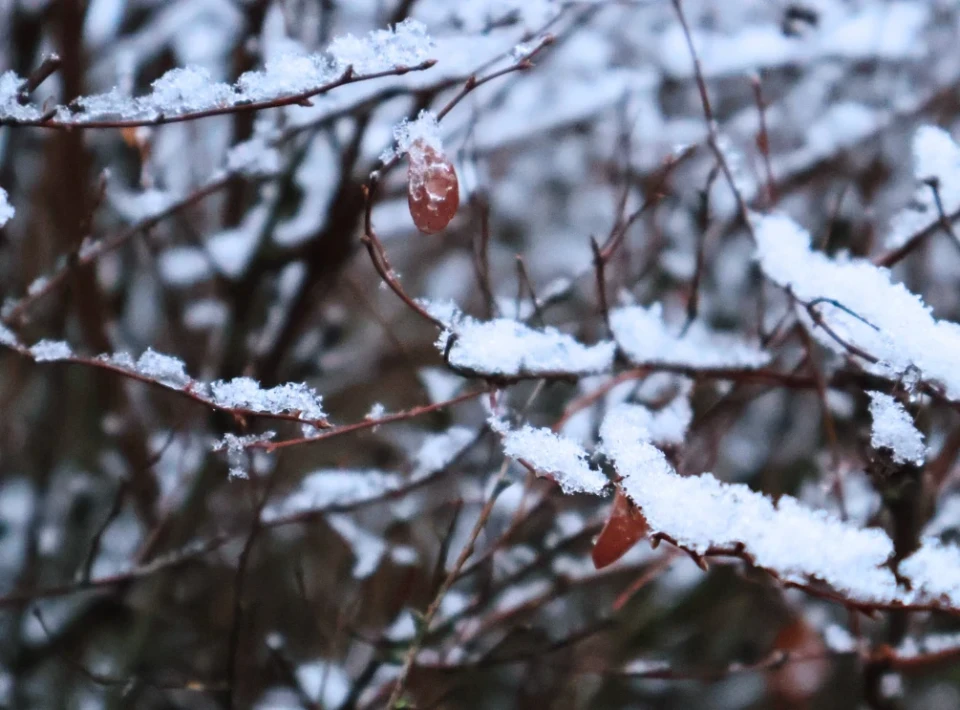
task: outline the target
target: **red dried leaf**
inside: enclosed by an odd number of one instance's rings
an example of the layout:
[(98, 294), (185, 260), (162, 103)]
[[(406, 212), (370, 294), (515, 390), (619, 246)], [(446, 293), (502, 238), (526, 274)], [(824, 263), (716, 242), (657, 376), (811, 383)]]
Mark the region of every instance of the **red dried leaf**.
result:
[(595, 542), (592, 552), (593, 563), (596, 569), (601, 569), (617, 561), (639, 541), (646, 535), (648, 528), (647, 522), (641, 511), (617, 488), (609, 519)]
[(417, 228), (423, 233), (434, 234), (445, 228), (455, 215), (459, 205), (459, 193), (458, 180), (453, 166), (446, 157), (419, 139), (409, 149), (408, 188), (408, 202), (410, 213)]

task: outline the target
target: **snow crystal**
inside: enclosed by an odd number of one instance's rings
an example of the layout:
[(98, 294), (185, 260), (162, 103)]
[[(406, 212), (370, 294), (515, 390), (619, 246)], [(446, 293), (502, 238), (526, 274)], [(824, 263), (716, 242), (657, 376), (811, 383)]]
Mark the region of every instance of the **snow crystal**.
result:
[(230, 433), (225, 434), (223, 438), (212, 446), (212, 450), (216, 452), (225, 451), (229, 462), (229, 474), (231, 478), (249, 478), (247, 448), (253, 444), (272, 440), (276, 434), (272, 430), (261, 434), (253, 434), (240, 436)]
[(74, 356), (70, 347), (66, 342), (44, 339), (33, 345), (30, 349), (30, 352), (36, 362), (53, 361), (68, 359)]
[(636, 306), (623, 307), (612, 311), (610, 315), (611, 328), (619, 346), (633, 363), (639, 365), (655, 364), (698, 369), (757, 368), (769, 363), (769, 355), (758, 348), (744, 342), (737, 337), (714, 332), (700, 322), (693, 322), (683, 336), (674, 335), (664, 321), (661, 304), (655, 304), (647, 308)]
[(137, 361), (135, 370), (139, 373), (173, 388), (180, 388), (189, 384), (193, 380), (186, 372), (185, 365), (183, 361), (175, 357), (160, 353), (148, 348)]
[[(889, 271), (863, 259), (832, 259), (811, 249), (809, 235), (785, 215), (754, 216), (758, 259), (765, 274), (781, 286), (788, 287), (802, 303), (813, 303), (816, 310), (833, 332), (847, 343), (864, 351), (880, 362), (872, 369), (876, 374), (897, 380), (914, 367), (925, 379), (942, 383), (949, 398), (960, 399), (960, 377), (955, 366), (960, 350), (960, 324), (935, 319), (922, 299), (899, 284), (892, 283)], [(826, 345), (839, 352), (846, 352), (846, 347), (817, 326), (811, 332)]]
[(297, 413), (301, 421), (313, 422), (325, 419), (326, 415), (322, 407), (322, 397), (311, 388), (301, 383), (287, 383), (263, 390), (255, 379), (240, 376), (229, 381), (217, 381), (211, 384), (214, 402), (221, 407), (236, 409), (243, 409), (274, 414), (289, 413)]
[(0, 119), (7, 118), (15, 120), (34, 120), (40, 117), (41, 112), (34, 105), (22, 105), (19, 100), (19, 93), (26, 80), (11, 70), (0, 74)]
[(605, 476), (598, 470), (590, 466), (588, 453), (572, 440), (564, 438), (545, 428), (536, 428), (526, 425), (520, 429), (508, 431), (503, 438), (503, 447), (506, 455), (515, 459), (521, 459), (534, 468), (538, 475), (546, 475), (555, 480), (564, 492), (570, 494), (580, 492), (598, 494), (604, 490), (608, 482)]
[(907, 463), (922, 464), (926, 453), (923, 435), (916, 429), (912, 417), (898, 401), (891, 396), (877, 391), (869, 391), (870, 400), (870, 412), (873, 420), (872, 427), (871, 444), (874, 449), (885, 448), (891, 450), (894, 462)]
[(460, 316), (457, 312), (435, 307), (434, 314), (449, 315), (446, 328), (435, 343), (439, 350), (446, 353), (450, 365), (476, 374), (508, 376), (560, 374), (591, 374), (609, 370), (612, 366), (616, 345), (606, 340), (591, 346), (584, 345), (572, 337), (551, 327), (536, 330), (512, 319), (502, 318), (482, 322), (466, 316)]
[(340, 68), (351, 67), (359, 74), (369, 74), (385, 71), (395, 67), (409, 67), (423, 62), (434, 47), (432, 39), (428, 36), (426, 25), (416, 20), (409, 18), (397, 24), (392, 30), (378, 30), (371, 32), (363, 39), (348, 35), (335, 38), (329, 47), (328, 51)]
[(387, 149), (381, 156), (381, 160), (385, 163), (400, 155), (411, 153), (410, 157), (412, 161), (422, 160), (422, 154), (425, 148), (432, 148), (437, 154), (442, 153), (443, 147), (438, 121), (435, 113), (427, 110), (422, 110), (416, 119), (412, 121), (405, 119), (394, 128), (394, 139), (396, 143), (396, 149)]
[(9, 203), (7, 192), (2, 188), (0, 188), (0, 227), (2, 227), (14, 217), (15, 213), (14, 207)]

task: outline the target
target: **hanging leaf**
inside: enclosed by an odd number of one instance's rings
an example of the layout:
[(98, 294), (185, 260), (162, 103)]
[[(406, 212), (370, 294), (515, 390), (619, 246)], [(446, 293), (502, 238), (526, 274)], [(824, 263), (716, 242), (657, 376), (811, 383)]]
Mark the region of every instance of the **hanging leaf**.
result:
[(445, 156), (422, 140), (418, 140), (413, 143), (408, 152), (409, 161), (408, 176), (408, 202), (410, 213), (417, 228), (423, 233), (434, 234), (445, 228), (454, 217), (459, 205), (459, 193), (458, 180), (453, 166)]
[(595, 542), (592, 552), (593, 563), (596, 569), (601, 569), (617, 561), (645, 535), (648, 529), (646, 520), (641, 511), (617, 488), (609, 518)]

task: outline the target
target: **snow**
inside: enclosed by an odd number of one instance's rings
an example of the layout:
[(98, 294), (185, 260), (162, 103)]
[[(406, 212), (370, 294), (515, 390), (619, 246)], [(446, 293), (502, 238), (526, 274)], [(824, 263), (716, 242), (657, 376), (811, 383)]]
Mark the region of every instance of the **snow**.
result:
[(857, 649), (857, 640), (844, 628), (836, 624), (830, 624), (823, 632), (823, 638), (827, 648), (836, 653), (849, 653)]
[[(350, 35), (334, 39), (326, 53), (300, 54), (290, 53), (268, 60), (264, 69), (243, 73), (234, 85), (214, 80), (209, 70), (200, 66), (189, 66), (172, 69), (153, 82), (150, 94), (132, 98), (116, 87), (105, 93), (80, 97), (68, 106), (56, 108), (55, 120), (64, 124), (82, 124), (86, 122), (111, 120), (145, 121), (280, 99), (289, 96), (318, 91), (341, 76), (349, 66), (356, 75), (362, 76), (420, 64), (427, 59), (433, 45), (423, 24), (408, 18), (390, 30), (376, 30), (361, 38)], [(0, 119), (16, 121), (37, 120), (41, 110), (32, 105), (22, 106), (17, 100), (17, 93), (24, 80), (9, 71), (0, 76)]]
[[(693, 29), (691, 34), (706, 77), (716, 77), (793, 64), (809, 64), (819, 59), (844, 58), (852, 60), (884, 58), (890, 60), (922, 57), (922, 32), (931, 10), (918, 3), (900, 1), (882, 4), (865, 5), (857, 12), (845, 17), (830, 16), (831, 22), (821, 22), (821, 28), (802, 39), (787, 37), (775, 23), (748, 26), (734, 34)], [(669, 75), (679, 79), (693, 76), (693, 67), (681, 26), (674, 24), (661, 34), (659, 50), (654, 55)]]
[[(879, 361), (870, 371), (891, 379), (899, 379), (913, 368), (926, 380), (941, 384), (948, 398), (960, 399), (960, 379), (955, 364), (960, 353), (960, 326), (954, 323), (935, 319), (922, 299), (899, 284), (892, 283), (890, 271), (863, 259), (843, 258), (832, 259), (811, 249), (809, 235), (785, 215), (754, 216), (758, 260), (765, 274), (777, 284), (789, 288), (801, 303), (815, 303), (816, 310), (836, 335)], [(846, 348), (814, 324), (808, 324), (813, 334), (826, 345), (839, 352), (846, 352)]]
[(431, 148), (438, 154), (443, 152), (443, 145), (436, 115), (433, 111), (422, 110), (416, 119), (412, 121), (405, 119), (394, 128), (394, 139), (396, 143), (396, 149), (387, 149), (381, 156), (382, 162), (386, 163), (398, 156), (410, 154), (410, 160), (422, 162), (424, 148)]
[[(345, 701), (348, 696), (351, 686), (351, 679), (346, 670), (340, 666), (328, 661), (319, 659), (297, 665), (295, 673), (298, 684), (309, 697), (322, 707), (338, 707)], [(299, 707), (299, 701), (294, 706)]]
[(703, 369), (726, 369), (759, 368), (770, 362), (769, 355), (757, 347), (746, 343), (737, 337), (715, 332), (699, 321), (693, 322), (684, 335), (677, 335), (664, 321), (662, 304), (655, 304), (649, 307), (631, 306), (615, 309), (610, 314), (611, 328), (618, 345), (635, 365), (663, 365), (682, 368)]
[(33, 120), (40, 117), (40, 111), (37, 107), (30, 105), (22, 105), (18, 100), (19, 92), (26, 80), (10, 70), (0, 74), (0, 118), (10, 118), (16, 120)]
[(563, 491), (568, 494), (581, 493), (601, 494), (609, 482), (602, 472), (590, 465), (588, 453), (572, 440), (563, 437), (545, 428), (536, 428), (526, 425), (519, 429), (505, 431), (503, 438), (504, 453), (511, 458), (524, 461), (536, 470), (537, 475), (545, 475), (556, 481)]
[(646, 440), (646, 431), (617, 416), (607, 416), (601, 428), (602, 445), (622, 477), (623, 490), (641, 509), (653, 532), (667, 534), (684, 548), (702, 555), (712, 548), (733, 548), (742, 543), (760, 567), (772, 570), (788, 581), (804, 581), (809, 577), (816, 577), (855, 598), (886, 602), (895, 599), (898, 591), (894, 574), (882, 566), (892, 553), (892, 543), (881, 530), (858, 530), (820, 512), (802, 508), (795, 499), (785, 496), (776, 505), (767, 497), (752, 491), (745, 485), (722, 483), (709, 474), (687, 477), (678, 476), (661, 452)]
[[(960, 210), (960, 148), (947, 132), (936, 126), (921, 126), (915, 133), (912, 145), (915, 178), (919, 181), (935, 180), (944, 212), (948, 216)], [(939, 219), (934, 193), (929, 184), (920, 184), (917, 189), (911, 204), (893, 217), (885, 242), (889, 248), (900, 248), (913, 237), (935, 224)]]
[(287, 383), (264, 390), (257, 381), (248, 377), (240, 377), (228, 381), (218, 380), (210, 385), (214, 403), (220, 406), (232, 409), (241, 409), (274, 414), (295, 413), (302, 422), (319, 422), (327, 418), (322, 406), (322, 397), (316, 393), (314, 389), (302, 383)]
[(355, 579), (364, 579), (375, 573), (387, 549), (387, 544), (382, 538), (370, 532), (359, 525), (350, 517), (342, 514), (327, 515), (327, 521), (349, 546), (355, 557), (353, 575)]
[(186, 372), (186, 367), (182, 360), (175, 357), (159, 353), (149, 348), (140, 356), (136, 364), (136, 371), (141, 374), (173, 388), (183, 388), (193, 380)]
[(178, 358), (148, 349), (135, 361), (128, 353), (102, 354), (98, 359), (115, 367), (135, 373), (173, 389), (185, 389), (189, 387), (196, 396), (206, 398), (217, 407), (269, 414), (296, 414), (299, 421), (312, 425), (324, 422), (326, 418), (322, 405), (322, 398), (314, 389), (303, 383), (286, 383), (265, 389), (254, 379), (246, 377), (235, 378), (229, 381), (219, 380), (209, 384), (193, 380), (187, 373), (185, 364)]
[(960, 549), (926, 539), (920, 549), (901, 563), (898, 571), (912, 582), (911, 590), (900, 586), (887, 564), (893, 553), (893, 543), (883, 530), (872, 528), (859, 529), (821, 510), (808, 509), (791, 496), (783, 496), (776, 502), (742, 484), (725, 484), (709, 474), (679, 477), (660, 450), (649, 443), (649, 433), (642, 424), (615, 410), (606, 416), (601, 426), (602, 448), (622, 477), (622, 489), (644, 513), (652, 532), (667, 535), (683, 548), (702, 555), (716, 549), (741, 549), (758, 567), (771, 571), (785, 581), (803, 583), (813, 579), (823, 581), (849, 599), (867, 603), (946, 603), (953, 606), (960, 604)]
[(30, 353), (36, 362), (42, 362), (62, 360), (72, 358), (74, 355), (70, 347), (66, 342), (53, 340), (44, 339), (36, 343), (29, 349)]
[(306, 511), (317, 511), (343, 509), (374, 500), (428, 478), (446, 468), (475, 438), (475, 433), (468, 428), (455, 426), (443, 432), (426, 436), (415, 456), (410, 476), (374, 469), (333, 468), (316, 470), (304, 477), (299, 486), (281, 500), (266, 507), (263, 513), (263, 522), (268, 522)]
[(427, 303), (430, 313), (447, 324), (435, 344), (441, 353), (446, 353), (448, 363), (455, 368), (479, 375), (516, 377), (557, 374), (581, 375), (607, 371), (612, 367), (615, 350), (613, 342), (603, 341), (589, 347), (552, 327), (537, 330), (515, 320), (500, 318), (489, 321), (479, 321), (459, 313), (454, 305)]
[(428, 435), (421, 444), (414, 458), (415, 466), (412, 475), (413, 479), (420, 479), (445, 468), (455, 460), (476, 437), (475, 432), (467, 427), (459, 426), (454, 426), (443, 432)]
[(871, 444), (874, 449), (889, 449), (892, 453), (893, 460), (898, 463), (912, 463), (919, 466), (923, 463), (926, 453), (923, 435), (916, 428), (912, 418), (902, 405), (890, 395), (875, 391), (869, 391), (872, 422)]
[(4, 345), (10, 347), (16, 347), (20, 344), (17, 337), (18, 336), (0, 322), (0, 345)]
[(228, 151), (226, 160), (227, 170), (232, 173), (238, 173), (248, 176), (264, 176), (279, 173), (281, 163), (280, 152), (267, 136), (259, 134), (246, 141), (236, 144)]
[(934, 599), (943, 599), (955, 607), (960, 607), (960, 550), (955, 546), (942, 544), (936, 540), (924, 539), (920, 548), (900, 564), (899, 571), (913, 582), (916, 593)]
[(402, 477), (398, 474), (376, 470), (352, 469), (323, 469), (308, 474), (294, 491), (279, 502), (265, 507), (262, 516), (265, 523), (306, 511), (342, 508), (373, 500), (387, 493), (400, 489), (404, 482)]
[(9, 203), (7, 192), (2, 188), (0, 188), (0, 227), (2, 227), (8, 223), (15, 215), (15, 208)]
[(229, 474), (231, 478), (248, 478), (249, 458), (246, 450), (251, 444), (272, 440), (276, 434), (272, 430), (261, 434), (252, 434), (239, 436), (231, 433), (226, 433), (223, 438), (212, 446), (211, 450), (217, 452), (226, 451), (229, 465)]
[(942, 633), (938, 634), (931, 634), (918, 638), (906, 638), (896, 649), (897, 656), (901, 658), (910, 658), (925, 654), (939, 654), (960, 651), (960, 633)]
[(644, 406), (632, 404), (620, 404), (610, 410), (607, 416), (621, 419), (637, 429), (645, 432), (645, 438), (658, 445), (679, 445), (683, 443), (689, 426), (692, 420), (693, 412), (687, 397), (682, 396), (674, 399), (663, 409), (653, 411)]
[(430, 51), (434, 48), (433, 41), (428, 35), (426, 25), (416, 20), (408, 18), (398, 24), (391, 30), (375, 30), (363, 38), (357, 38), (350, 34), (335, 38), (328, 50), (338, 67), (353, 67), (354, 71), (360, 74), (369, 74), (386, 71), (395, 67), (409, 67), (420, 63), (427, 59)]

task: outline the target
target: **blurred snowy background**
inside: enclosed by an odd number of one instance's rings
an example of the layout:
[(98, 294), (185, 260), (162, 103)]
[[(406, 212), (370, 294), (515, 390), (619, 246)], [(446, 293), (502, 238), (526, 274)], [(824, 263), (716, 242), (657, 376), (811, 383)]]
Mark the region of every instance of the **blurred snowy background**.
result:
[[(960, 708), (960, 575), (948, 555), (932, 592), (904, 613), (849, 593), (832, 541), (785, 536), (757, 568), (725, 556), (705, 562), (685, 520), (718, 520), (711, 496), (669, 499), (678, 519), (659, 548), (642, 541), (613, 563), (596, 570), (590, 551), (615, 499), (563, 492), (610, 491), (616, 477), (597, 442), (606, 411), (627, 402), (669, 415), (655, 441), (681, 476), (704, 473), (843, 518), (850, 527), (883, 529), (899, 563), (926, 541), (960, 540), (957, 391), (951, 384), (954, 336), (931, 329), (960, 318), (960, 243), (951, 226), (960, 202), (960, 86), (960, 6), (949, 0), (684, 0), (683, 6), (715, 121), (712, 137), (685, 32), (671, 0), (0, 0), (0, 647), (0, 708), (384, 708), (401, 678), (400, 708)], [(440, 110), (471, 78), (517, 67), (535, 49), (530, 66), (506, 72), (465, 95), (431, 132), (459, 176), (459, 212), (440, 234), (421, 235), (408, 212), (406, 164), (383, 173), (369, 217), (399, 284), (445, 327), (440, 331), (383, 284), (364, 245), (365, 183), (403, 133), (401, 121)], [(746, 219), (748, 212), (787, 214), (842, 271), (825, 271), (805, 247), (782, 257), (775, 246), (794, 232)], [(893, 267), (891, 278), (922, 298), (938, 322), (926, 329), (902, 292), (859, 257)], [(299, 101), (284, 99), (342, 79), (348, 65), (361, 79)], [(794, 571), (791, 545), (823, 558)], [(607, 244), (603, 298), (598, 298), (596, 259)], [(817, 301), (835, 329), (817, 328)], [(856, 306), (835, 295), (847, 284)]]

